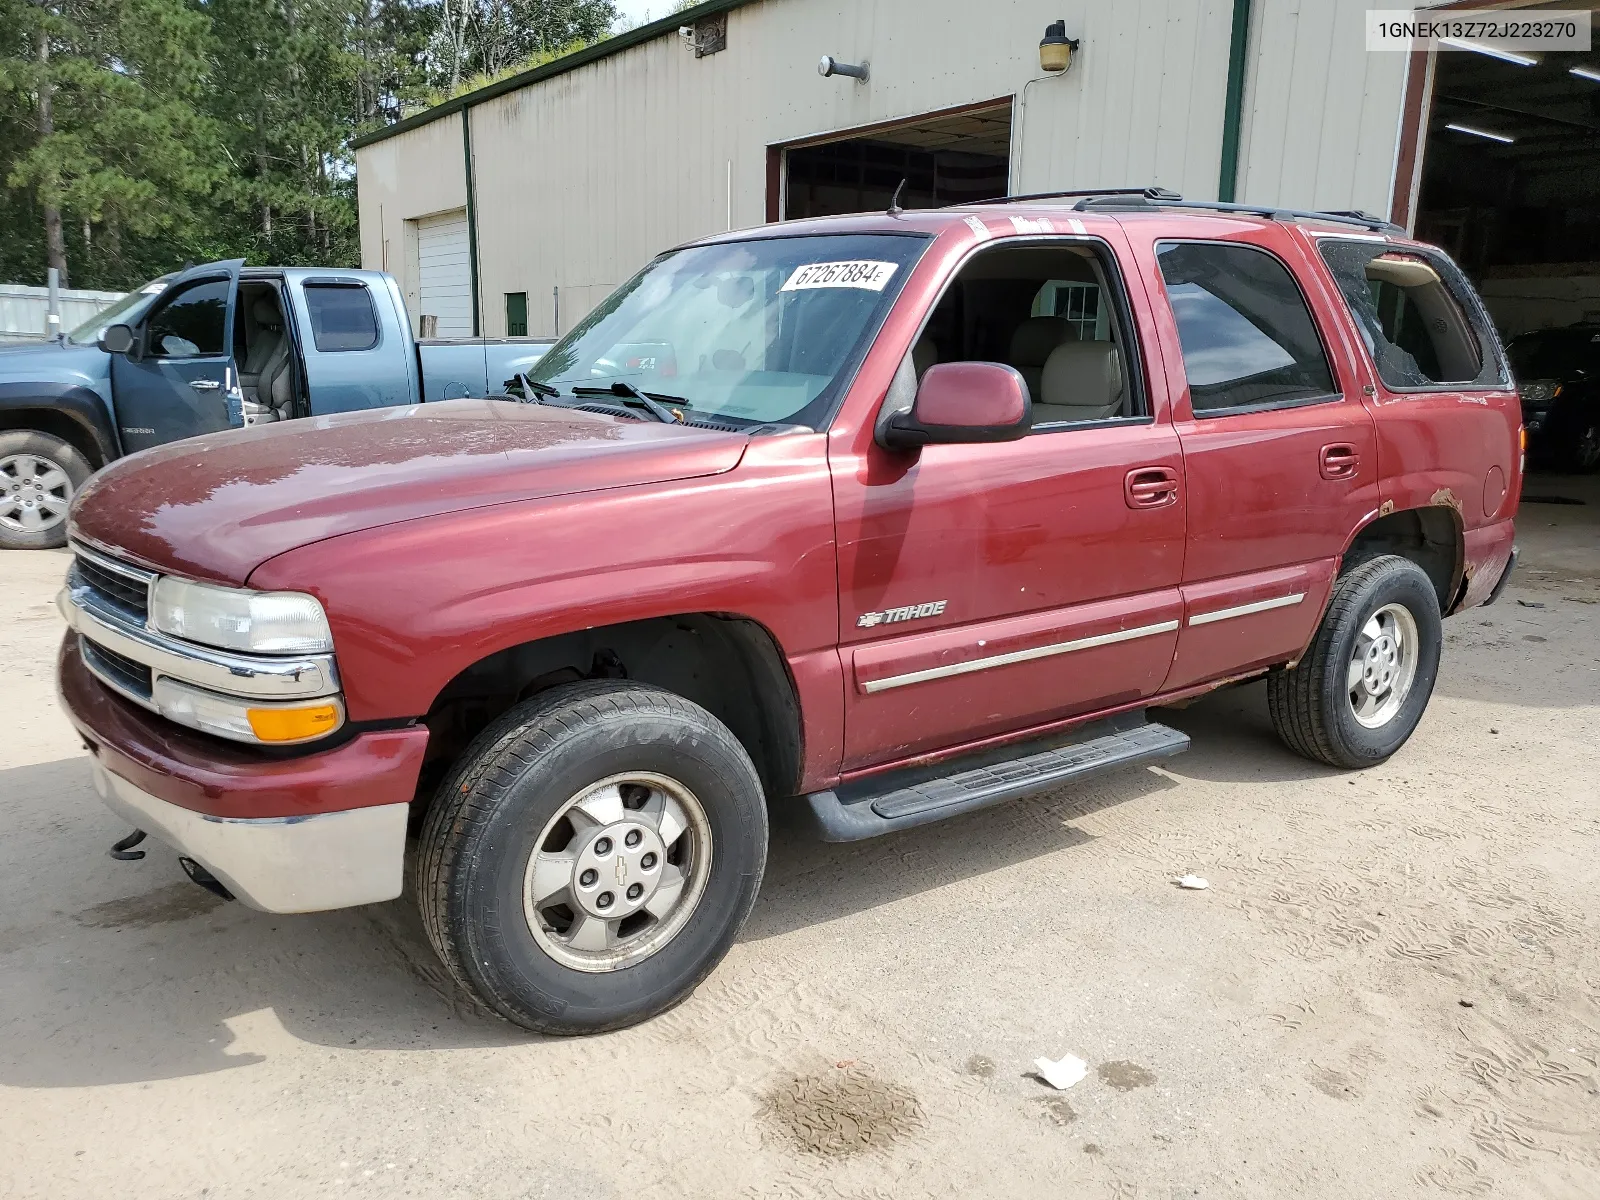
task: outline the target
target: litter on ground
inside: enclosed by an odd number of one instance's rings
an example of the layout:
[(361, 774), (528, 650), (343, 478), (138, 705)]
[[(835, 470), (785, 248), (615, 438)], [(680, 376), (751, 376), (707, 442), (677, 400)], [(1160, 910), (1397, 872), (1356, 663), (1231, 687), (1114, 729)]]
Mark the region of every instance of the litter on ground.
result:
[(1082, 1060), (1069, 1054), (1057, 1061), (1052, 1061), (1042, 1057), (1035, 1060), (1035, 1069), (1042, 1080), (1057, 1090), (1066, 1090), (1082, 1080), (1087, 1074), (1087, 1064)]
[(1205, 890), (1209, 888), (1209, 882), (1205, 878), (1190, 874), (1172, 881), (1181, 888), (1191, 890)]

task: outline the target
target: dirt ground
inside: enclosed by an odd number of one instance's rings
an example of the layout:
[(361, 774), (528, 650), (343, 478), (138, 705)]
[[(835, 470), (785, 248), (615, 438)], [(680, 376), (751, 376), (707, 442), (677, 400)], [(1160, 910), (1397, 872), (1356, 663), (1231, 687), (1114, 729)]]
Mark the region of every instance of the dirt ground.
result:
[[(272, 917), (220, 902), (184, 880), (170, 850), (124, 865), (104, 852), (126, 829), (92, 794), (87, 760), (54, 703), (51, 672), (63, 554), (0, 554), (0, 823), (0, 1194), (10, 1198), (413, 1196), (575, 1200), (664, 1196), (1036, 1197), (1596, 1197), (1600, 1181), (1600, 489), (1593, 481), (1533, 479), (1529, 495), (1588, 501), (1523, 507), (1523, 570), (1499, 605), (1451, 620), (1440, 684), (1418, 734), (1388, 765), (1341, 775), (1293, 758), (1272, 739), (1259, 685), (1216, 696), (1165, 717), (1195, 738), (1188, 755), (913, 833), (843, 848), (778, 836), (756, 913), (730, 957), (683, 1007), (637, 1030), (584, 1040), (539, 1040), (467, 1011), (452, 996), (406, 902), (310, 917)], [(1033, 1059), (1070, 1053), (1089, 1061), (1089, 1078), (1060, 1094), (1030, 1076)], [(1209, 878), (1209, 892), (1172, 886), (1186, 871)]]

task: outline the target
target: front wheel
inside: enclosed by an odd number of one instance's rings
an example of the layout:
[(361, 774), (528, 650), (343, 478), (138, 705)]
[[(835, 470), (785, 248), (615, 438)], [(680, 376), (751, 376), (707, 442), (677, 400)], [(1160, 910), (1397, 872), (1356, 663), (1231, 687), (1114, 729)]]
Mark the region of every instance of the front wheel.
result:
[(683, 1000), (725, 955), (753, 905), (765, 865), (767, 817), (760, 781), (746, 752), (729, 731), (705, 710), (669, 692), (634, 684), (594, 681), (559, 687), (516, 706), (479, 736), (441, 787), (422, 829), (419, 898), (428, 938), (458, 983), (500, 1015), (529, 1029), (552, 1034), (594, 1033), (635, 1024)]
[(1410, 560), (1390, 555), (1370, 560), (1340, 578), (1309, 652), (1296, 666), (1268, 675), (1269, 712), (1276, 732), (1289, 748), (1308, 758), (1341, 768), (1362, 768), (1383, 762), (1405, 744), (1417, 725), (1432, 693), (1441, 655), (1442, 625), (1437, 594), (1427, 574)]
[(0, 549), (52, 549), (66, 544), (68, 510), (73, 497), (92, 473), (91, 464), (74, 446), (59, 437), (33, 430), (0, 431)]

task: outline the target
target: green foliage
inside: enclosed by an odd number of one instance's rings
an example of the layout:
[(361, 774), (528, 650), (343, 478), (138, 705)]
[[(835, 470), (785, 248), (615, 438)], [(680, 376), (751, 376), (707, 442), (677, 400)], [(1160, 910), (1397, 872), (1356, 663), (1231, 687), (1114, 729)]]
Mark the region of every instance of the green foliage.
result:
[[(60, 210), (71, 287), (123, 289), (188, 262), (239, 256), (256, 263), (354, 265), (359, 261), (351, 139), (435, 101), (547, 61), (607, 35), (617, 16), (610, 0), (0, 0), (0, 280), (42, 283), (46, 264), (45, 210)], [(40, 98), (48, 98), (53, 127), (47, 132)]]

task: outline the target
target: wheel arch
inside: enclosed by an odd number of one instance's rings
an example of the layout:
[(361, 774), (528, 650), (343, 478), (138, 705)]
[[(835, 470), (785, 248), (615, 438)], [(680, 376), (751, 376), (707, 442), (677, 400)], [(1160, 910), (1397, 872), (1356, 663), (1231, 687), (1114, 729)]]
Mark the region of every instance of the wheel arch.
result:
[(1379, 512), (1353, 534), (1342, 555), (1338, 573), (1342, 576), (1380, 555), (1395, 554), (1415, 562), (1430, 578), (1438, 595), (1441, 615), (1450, 615), (1459, 603), (1465, 589), (1465, 544), (1463, 524), (1459, 510), (1450, 503), (1442, 502), (1424, 507)]
[(63, 384), (0, 384), (0, 431), (34, 430), (60, 438), (75, 447), (96, 470), (120, 456), (120, 444), (100, 396), (88, 388)]
[(696, 612), (603, 625), (525, 641), (496, 650), (462, 669), (439, 690), (423, 719), (430, 729), (430, 764), (438, 775), (459, 756), (474, 735), (512, 705), (555, 686), (581, 679), (626, 679), (663, 688), (700, 705), (728, 727), (750, 755), (769, 797), (794, 794), (799, 788), (804, 758), (803, 726), (799, 693), (776, 637), (762, 623), (740, 614)]

